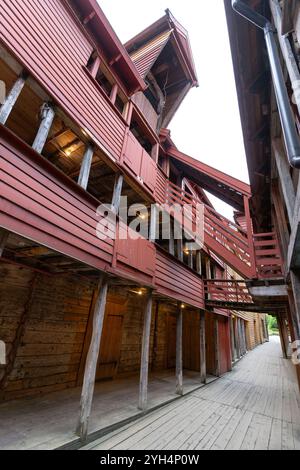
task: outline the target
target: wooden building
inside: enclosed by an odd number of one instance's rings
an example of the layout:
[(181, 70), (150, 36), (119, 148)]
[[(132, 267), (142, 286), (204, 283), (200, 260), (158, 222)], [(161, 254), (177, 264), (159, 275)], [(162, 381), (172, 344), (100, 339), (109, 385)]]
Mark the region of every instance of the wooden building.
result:
[[(299, 263), (299, 163), (297, 159), (300, 149), (299, 128), (300, 110), (299, 91), (300, 77), (299, 66), (300, 30), (299, 26), (300, 16), (299, 2), (292, 0), (249, 1), (245, 2), (225, 0), (225, 4), (235, 72), (249, 173), (253, 195), (251, 209), (254, 230), (275, 233), (279, 243), (283, 266), (282, 286), (260, 288), (269, 300), (269, 294), (278, 296), (286, 304), (278, 316), (283, 353), (286, 358), (289, 354), (291, 344), (296, 356), (299, 351), (300, 328)], [(300, 362), (296, 360), (296, 367), (300, 381)]]
[[(179, 151), (172, 140), (167, 127), (189, 90), (198, 84), (187, 32), (169, 11), (159, 20), (123, 46), (95, 0), (50, 0), (46, 2), (15, 0), (1, 4), (0, 31), (0, 84), (6, 91), (0, 111), (0, 340), (6, 351), (5, 363), (0, 364), (0, 398), (5, 402), (56, 393), (81, 387), (81, 404), (76, 433), (84, 440), (88, 432), (95, 381), (126, 378), (140, 373), (138, 406), (143, 412), (147, 407), (149, 372), (169, 370), (174, 377), (174, 393), (184, 394), (183, 372), (192, 371), (196, 387), (205, 383), (208, 377), (221, 375), (231, 369), (232, 362), (265, 338), (259, 313), (283, 308), (278, 298), (265, 304), (260, 293), (252, 297), (251, 288), (258, 289), (269, 279), (271, 285), (281, 285), (282, 265), (276, 238), (267, 231), (254, 234), (250, 214), (251, 187)], [(182, 214), (185, 203), (192, 207), (190, 218), (193, 227), (196, 221), (195, 208), (200, 202), (204, 208), (204, 246), (189, 250), (191, 234), (169, 209), (176, 202)], [(148, 211), (139, 215), (147, 224), (148, 238), (134, 231), (120, 213), (121, 196), (127, 196), (128, 204), (143, 205)], [(231, 204), (239, 216), (236, 222), (229, 221), (213, 209), (204, 190)], [(157, 207), (170, 216), (183, 237), (176, 239), (172, 230), (168, 239), (162, 239), (163, 220), (156, 217)], [(109, 204), (109, 214), (116, 217), (116, 229), (109, 234), (99, 204)], [(228, 276), (228, 266), (240, 275), (239, 281)], [(246, 332), (252, 322), (257, 321), (257, 333)], [(232, 311), (255, 312), (256, 320), (249, 313), (232, 315)], [(5, 417), (16, 408), (6, 406)], [(120, 228), (128, 235), (127, 240), (120, 236)]]

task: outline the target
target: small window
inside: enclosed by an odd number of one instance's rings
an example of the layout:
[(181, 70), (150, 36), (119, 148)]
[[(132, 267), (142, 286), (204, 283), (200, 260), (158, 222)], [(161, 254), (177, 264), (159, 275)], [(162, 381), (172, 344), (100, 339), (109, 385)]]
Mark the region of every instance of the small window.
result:
[(123, 115), (124, 110), (124, 106), (125, 106), (124, 102), (120, 96), (118, 95), (117, 95), (115, 103), (115, 105), (119, 112)]
[(112, 91), (113, 85), (107, 77), (105, 73), (101, 67), (100, 67), (98, 72), (95, 78), (96, 78), (96, 80), (100, 85), (103, 90), (106, 94), (109, 97)]

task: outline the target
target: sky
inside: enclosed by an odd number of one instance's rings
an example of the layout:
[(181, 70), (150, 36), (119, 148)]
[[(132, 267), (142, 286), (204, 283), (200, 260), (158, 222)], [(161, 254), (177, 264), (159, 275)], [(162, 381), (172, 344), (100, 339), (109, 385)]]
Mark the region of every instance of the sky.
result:
[[(185, 0), (151, 0), (147, 2), (140, 0), (98, 0), (100, 5), (116, 32), (123, 43), (164, 15), (165, 9), (169, 8), (178, 21), (188, 30), (199, 81), (199, 87), (191, 90), (169, 126), (173, 140), (178, 148), (185, 153), (243, 181), (249, 182), (238, 107), (228, 35), (223, 0)], [(216, 209), (229, 218), (232, 218), (232, 208), (214, 198), (209, 196)]]

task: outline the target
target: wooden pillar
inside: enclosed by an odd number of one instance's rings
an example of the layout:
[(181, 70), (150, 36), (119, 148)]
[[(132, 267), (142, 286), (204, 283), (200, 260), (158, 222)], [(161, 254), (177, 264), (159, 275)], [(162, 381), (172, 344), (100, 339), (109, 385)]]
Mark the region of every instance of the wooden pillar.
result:
[(183, 358), (182, 343), (183, 321), (183, 309), (181, 304), (178, 304), (178, 309), (176, 325), (176, 394), (183, 395)]
[(268, 328), (267, 317), (266, 315), (264, 321), (265, 325), (266, 339), (267, 342), (269, 342), (269, 333)]
[(196, 270), (199, 275), (202, 275), (202, 262), (201, 264), (202, 258), (201, 252), (200, 250), (196, 252)]
[(244, 208), (246, 220), (247, 228), (248, 244), (251, 263), (251, 267), (252, 275), (255, 279), (256, 275), (256, 261), (254, 243), (253, 235), (252, 222), (250, 208), (249, 197), (245, 196), (244, 197)]
[(88, 185), (88, 183), (91, 167), (94, 151), (92, 146), (88, 145), (86, 148), (81, 165), (80, 172), (78, 179), (78, 183), (82, 188), (86, 190)]
[(7, 230), (0, 228), (0, 256), (1, 258), (4, 250), (9, 236), (9, 232)]
[(113, 192), (112, 203), (112, 210), (116, 213), (118, 213), (120, 207), (120, 203), (121, 199), (122, 191), (123, 186), (124, 178), (122, 174), (117, 174), (115, 180), (114, 188)]
[(189, 250), (188, 259), (188, 265), (192, 270), (193, 268), (193, 250)]
[(235, 325), (235, 329), (236, 345), (237, 355), (237, 359), (240, 359), (241, 355), (240, 334), (239, 336), (239, 319), (240, 318), (236, 317)]
[(182, 237), (181, 239), (177, 239), (176, 244), (177, 242), (177, 256), (180, 261), (183, 262), (183, 242)]
[(273, 142), (273, 149), (278, 172), (280, 182), (285, 203), (290, 224), (292, 225), (293, 223), (295, 204), (296, 200), (296, 196), (290, 171), (290, 167), (289, 163), (279, 140), (275, 141), (277, 142)]
[(41, 109), (40, 115), (41, 117), (41, 123), (33, 144), (31, 147), (39, 153), (41, 153), (44, 147), (53, 122), (55, 116), (55, 112), (53, 107), (48, 103), (44, 103)]
[(297, 273), (292, 271), (290, 271), (290, 277), (292, 290), (293, 292), (294, 308), (291, 313), (294, 319), (296, 334), (297, 332), (297, 337), (300, 338), (300, 279)]
[(286, 340), (285, 332), (284, 331), (284, 327), (281, 315), (279, 314), (277, 317), (277, 324), (278, 322), (280, 340), (282, 351), (283, 357), (284, 359), (288, 359), (288, 344)]
[(154, 243), (155, 243), (157, 236), (158, 213), (158, 209), (156, 205), (157, 204), (151, 204), (150, 224), (149, 233), (149, 240)]
[(232, 359), (233, 364), (236, 360), (236, 350), (235, 346), (234, 329), (233, 321), (232, 317), (229, 318), (230, 324), (230, 335), (231, 341)]
[(200, 310), (200, 315), (200, 377), (201, 383), (205, 384), (206, 382), (206, 343), (205, 322), (205, 311)]
[(115, 104), (118, 92), (118, 85), (116, 84), (114, 84), (111, 91), (110, 95), (110, 99), (113, 104)]
[(83, 441), (86, 440), (88, 429), (88, 424), (91, 411), (94, 389), (96, 373), (97, 363), (100, 349), (100, 345), (104, 319), (108, 286), (108, 281), (105, 275), (103, 275), (99, 284), (99, 290), (95, 305), (93, 316), (93, 328), (91, 340), (85, 366), (84, 378), (81, 397), (79, 418), (76, 433)]
[(220, 375), (220, 359), (219, 340), (219, 331), (218, 324), (218, 320), (217, 316), (214, 320), (214, 328), (215, 348), (215, 374), (218, 378)]
[(169, 253), (174, 256), (175, 256), (175, 247), (174, 234), (174, 230), (172, 224), (172, 219), (170, 219), (170, 230), (169, 247)]
[(18, 99), (25, 84), (28, 76), (25, 72), (23, 72), (16, 81), (13, 86), (6, 98), (0, 110), (0, 123), (4, 125), (9, 117), (10, 114), (17, 100)]
[(141, 410), (145, 410), (147, 407), (148, 383), (149, 363), (150, 338), (151, 328), (152, 306), (152, 289), (148, 293), (146, 303), (144, 317), (144, 322), (142, 342), (141, 364), (140, 373), (139, 400), (138, 408)]

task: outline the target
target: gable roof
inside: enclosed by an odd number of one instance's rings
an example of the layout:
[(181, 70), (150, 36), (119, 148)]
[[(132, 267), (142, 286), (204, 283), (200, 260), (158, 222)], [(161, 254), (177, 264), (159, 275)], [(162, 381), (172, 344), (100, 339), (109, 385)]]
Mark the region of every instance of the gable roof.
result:
[(187, 31), (183, 27), (175, 18), (169, 10), (166, 10), (166, 14), (161, 18), (134, 37), (125, 44), (125, 46), (132, 60), (140, 72), (141, 76), (144, 78), (158, 58), (163, 49), (172, 37), (176, 46), (177, 53), (180, 55), (181, 61), (184, 65), (186, 73), (193, 86), (198, 86), (198, 81), (197, 74)]

